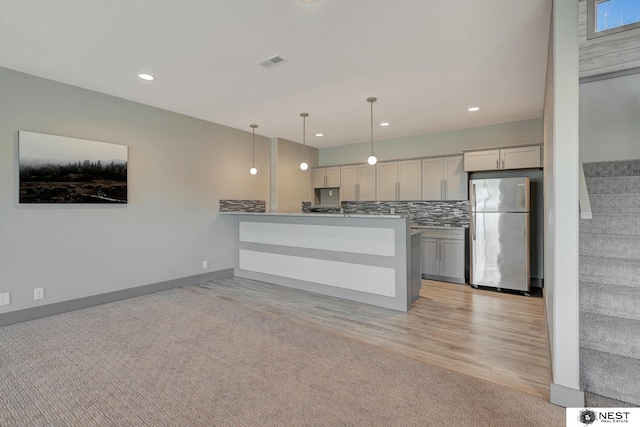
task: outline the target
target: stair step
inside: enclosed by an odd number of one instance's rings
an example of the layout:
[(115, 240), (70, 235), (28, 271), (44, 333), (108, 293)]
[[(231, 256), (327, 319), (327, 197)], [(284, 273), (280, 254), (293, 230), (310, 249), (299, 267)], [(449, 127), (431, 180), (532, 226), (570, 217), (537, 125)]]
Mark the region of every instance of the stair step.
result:
[(593, 219), (584, 219), (580, 220), (580, 233), (618, 234), (629, 235), (640, 235), (640, 214), (601, 214), (593, 214)]
[(636, 214), (640, 211), (640, 194), (626, 194), (622, 195), (618, 194), (591, 194), (589, 198), (592, 210), (593, 213)]
[(640, 287), (640, 260), (632, 260), (584, 256), (580, 256), (580, 281), (599, 283), (607, 285), (620, 285)]
[(620, 160), (616, 161), (592, 162), (583, 163), (583, 167), (585, 178), (621, 176), (640, 176), (640, 160)]
[(616, 235), (610, 234), (580, 233), (579, 240), (579, 254), (587, 256), (598, 256), (608, 258), (635, 259), (640, 259), (640, 236)]
[(580, 282), (579, 287), (580, 311), (625, 319), (640, 321), (640, 287), (623, 286), (615, 285), (603, 285), (598, 283), (586, 282)]
[(615, 177), (599, 177), (586, 179), (587, 188), (589, 195), (596, 194), (640, 194), (640, 176), (619, 176)]
[(640, 406), (640, 360), (636, 359), (588, 349), (580, 349), (581, 364), (580, 368), (581, 380), (584, 391)]
[(580, 312), (580, 347), (615, 354), (621, 356), (636, 358), (640, 357), (640, 321), (634, 320), (624, 319), (592, 313)]

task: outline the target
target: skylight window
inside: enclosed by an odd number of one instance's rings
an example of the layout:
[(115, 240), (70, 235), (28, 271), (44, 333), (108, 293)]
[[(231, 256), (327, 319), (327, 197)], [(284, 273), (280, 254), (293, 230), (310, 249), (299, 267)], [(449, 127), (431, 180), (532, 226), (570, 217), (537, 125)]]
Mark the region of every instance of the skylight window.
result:
[(592, 38), (606, 35), (640, 27), (640, 0), (588, 0), (588, 38)]

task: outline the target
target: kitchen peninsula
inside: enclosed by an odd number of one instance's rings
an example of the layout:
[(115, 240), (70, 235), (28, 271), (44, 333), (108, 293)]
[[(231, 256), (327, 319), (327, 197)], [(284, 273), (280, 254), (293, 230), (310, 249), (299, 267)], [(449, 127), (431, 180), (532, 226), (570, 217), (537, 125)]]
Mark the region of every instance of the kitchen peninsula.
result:
[(282, 213), (220, 212), (234, 217), (235, 233), (235, 255), (234, 274), (238, 276), (397, 310), (408, 311), (413, 301), (418, 298), (420, 286), (420, 234), (411, 232), (409, 218), (403, 215), (302, 214)]

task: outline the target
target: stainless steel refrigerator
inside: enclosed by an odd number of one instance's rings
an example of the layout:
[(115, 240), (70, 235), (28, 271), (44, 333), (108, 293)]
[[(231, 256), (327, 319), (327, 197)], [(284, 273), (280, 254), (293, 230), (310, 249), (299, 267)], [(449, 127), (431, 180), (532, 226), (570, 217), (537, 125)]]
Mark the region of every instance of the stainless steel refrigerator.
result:
[(469, 181), (470, 207), (470, 284), (475, 287), (484, 286), (521, 291), (528, 295), (530, 291), (530, 182), (528, 177), (513, 178), (475, 179)]

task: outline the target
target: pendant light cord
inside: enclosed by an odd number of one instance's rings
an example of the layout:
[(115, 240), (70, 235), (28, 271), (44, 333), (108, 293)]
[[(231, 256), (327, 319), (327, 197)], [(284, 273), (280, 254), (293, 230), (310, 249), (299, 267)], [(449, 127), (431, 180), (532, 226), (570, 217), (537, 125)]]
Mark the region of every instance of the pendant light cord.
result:
[(303, 115), (303, 161), (307, 162), (306, 161), (306, 115)]
[(258, 126), (255, 124), (251, 124), (250, 126), (252, 129), (252, 168), (255, 169), (255, 130)]
[[(374, 155), (373, 144), (373, 102), (375, 101), (371, 101), (370, 104), (371, 109), (370, 107), (371, 115), (370, 113), (371, 123), (370, 121), (371, 127), (371, 155)], [(376, 99), (374, 98), (373, 98), (374, 100)]]

